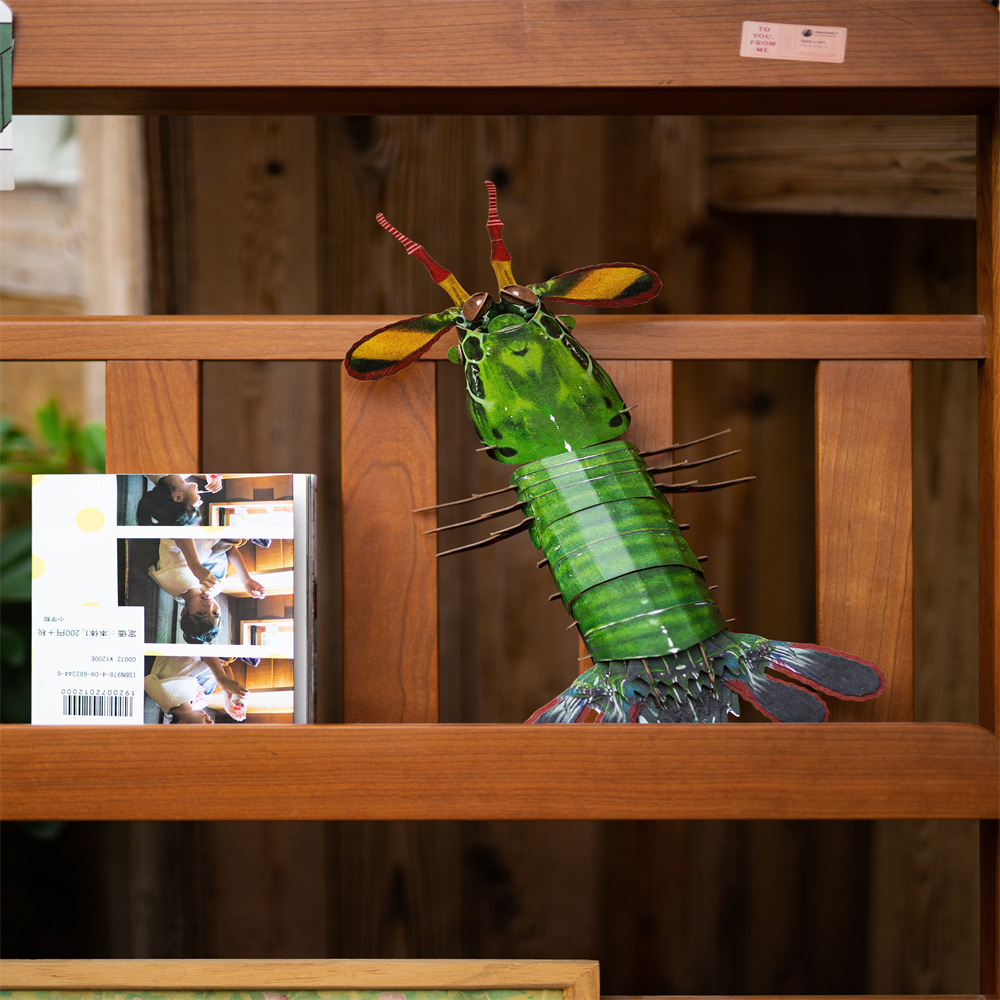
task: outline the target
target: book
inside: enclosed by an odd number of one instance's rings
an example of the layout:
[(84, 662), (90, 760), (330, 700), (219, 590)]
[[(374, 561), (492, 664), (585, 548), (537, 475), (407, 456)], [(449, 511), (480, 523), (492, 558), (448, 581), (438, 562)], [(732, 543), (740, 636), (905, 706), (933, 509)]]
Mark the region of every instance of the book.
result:
[(34, 476), (32, 487), (32, 724), (93, 725), (311, 722), (314, 715), (314, 476), (293, 474), (131, 474)]

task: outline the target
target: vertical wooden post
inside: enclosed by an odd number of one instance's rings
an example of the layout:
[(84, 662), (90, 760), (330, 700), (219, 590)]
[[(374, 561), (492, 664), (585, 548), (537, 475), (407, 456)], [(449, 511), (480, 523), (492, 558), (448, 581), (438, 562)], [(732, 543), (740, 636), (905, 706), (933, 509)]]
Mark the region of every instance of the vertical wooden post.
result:
[(997, 109), (980, 116), (978, 137), (977, 264), (977, 287), (978, 309), (986, 318), (987, 333), (986, 356), (979, 369), (979, 397), (980, 605), (981, 610), (980, 653), (981, 670), (980, 709), (981, 724), (995, 733), (1000, 731), (1000, 684), (998, 680), (998, 660), (1000, 656), (1000, 539), (1000, 330), (1000, 293), (997, 286), (1000, 279), (1000, 195)]
[(436, 536), (422, 534), (412, 510), (436, 503), (436, 379), (434, 363), (416, 363), (401, 377), (366, 383), (341, 375), (344, 604), (344, 722), (435, 722), (438, 718), (438, 676)]
[[(979, 310), (987, 321), (986, 356), (979, 369), (978, 457), (979, 471), (979, 592), (980, 724), (995, 733), (1000, 732), (1000, 533), (1000, 287), (1000, 112), (1000, 105), (996, 104), (977, 118), (977, 294)], [(1000, 824), (994, 820), (980, 822), (981, 993), (996, 999), (1000, 991)]]
[[(638, 405), (633, 414), (634, 421), (626, 437), (641, 450), (661, 448), (675, 442), (673, 424), (673, 361), (609, 361), (602, 364), (618, 388), (626, 406)], [(671, 457), (667, 455), (650, 464), (667, 464)]]
[(80, 209), (82, 218), (83, 269), (85, 312), (95, 315), (126, 315), (148, 313), (149, 245), (147, 226), (148, 212), (142, 118), (129, 116), (80, 115), (76, 119), (81, 161)]
[(126, 473), (200, 472), (201, 456), (200, 363), (196, 361), (109, 361), (107, 365), (106, 388), (107, 472)]
[(885, 693), (875, 701), (831, 709), (837, 719), (876, 721), (913, 720), (912, 467), (911, 363), (904, 361), (820, 361), (817, 377), (817, 546), (819, 643), (874, 660), (884, 669), (890, 685)]

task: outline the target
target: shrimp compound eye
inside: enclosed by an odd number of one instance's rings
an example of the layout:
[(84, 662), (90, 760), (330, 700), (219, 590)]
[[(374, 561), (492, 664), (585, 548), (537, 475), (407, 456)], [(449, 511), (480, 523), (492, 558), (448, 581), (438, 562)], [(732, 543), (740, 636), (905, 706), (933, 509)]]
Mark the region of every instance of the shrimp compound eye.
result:
[(502, 288), (500, 292), (501, 298), (506, 301), (530, 307), (536, 306), (538, 302), (538, 298), (535, 293), (525, 286), (514, 284)]
[(480, 292), (472, 295), (468, 298), (462, 307), (462, 315), (467, 322), (472, 323), (482, 318), (493, 304), (493, 300), (489, 293), (485, 292)]

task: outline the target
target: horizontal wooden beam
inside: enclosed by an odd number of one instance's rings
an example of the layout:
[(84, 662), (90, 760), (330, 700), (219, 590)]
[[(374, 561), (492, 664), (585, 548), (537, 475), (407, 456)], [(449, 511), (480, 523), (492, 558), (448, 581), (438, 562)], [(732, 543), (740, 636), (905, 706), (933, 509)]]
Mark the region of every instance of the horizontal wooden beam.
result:
[(480, 990), (500, 988), (571, 990), (571, 1000), (597, 1000), (597, 962), (549, 960), (458, 960), (242, 959), (237, 961), (212, 959), (44, 960), (5, 960), (0, 968), (0, 988), (15, 990), (60, 990), (75, 993), (92, 990), (125, 993), (150, 990), (160, 993), (167, 982), (172, 990), (204, 990), (247, 991), (295, 989), (316, 990)]
[[(299, 819), (357, 820), (448, 819), (468, 820), (772, 818), (779, 819), (888, 818), (996, 818), (1000, 813), (1000, 742), (985, 729), (965, 724), (850, 723), (817, 725), (531, 726), (515, 725), (329, 725), (225, 728), (5, 726), (0, 733), (0, 815), (4, 819), (128, 820)], [(162, 796), (150, 791), (167, 785), (180, 765), (193, 773), (222, 770), (242, 775), (240, 783), (219, 786), (211, 797)]]
[[(985, 322), (981, 316), (660, 316), (644, 315), (580, 316), (576, 335), (599, 360), (760, 359), (790, 358), (809, 359), (981, 359), (985, 354)], [(11, 317), (4, 320), (0, 346), (0, 360), (210, 360), (221, 357), (261, 360), (342, 359), (351, 345), (369, 332), (404, 316), (355, 316), (205, 317)], [(424, 357), (442, 361), (454, 339), (447, 335)]]
[[(742, 0), (595, 0), (569, 7), (560, 0), (525, 0), (517, 5), (469, 3), (464, 0), (381, 0), (377, 19), (368, 0), (259, 0), (250, 6), (238, 0), (150, 0), (123, 7), (119, 0), (24, 0), (15, 11), (14, 113), (165, 113), (294, 111), (316, 113), (760, 113), (899, 112), (969, 114), (989, 105), (995, 93), (998, 48), (996, 14), (987, 3), (913, 3), (909, 0), (830, 0), (822, 5), (822, 24), (848, 30), (844, 62), (824, 63), (741, 57), (742, 22), (752, 15)], [(772, 22), (801, 23), (810, 6), (785, 2), (754, 7), (753, 15)]]
[[(599, 986), (599, 963), (555, 960), (458, 960), (242, 959), (238, 961), (209, 959), (37, 960), (12, 960), (0, 964), (0, 988), (14, 990), (114, 991), (127, 992), (150, 989), (160, 992), (164, 982), (176, 990), (301, 990), (360, 989), (381, 990), (404, 984), (410, 989), (443, 989), (481, 990), (485, 988), (552, 989), (563, 990), (575, 987), (567, 1000), (597, 1000), (588, 990)], [(878, 1000), (979, 1000), (980, 994), (893, 995), (880, 993)], [(807, 1000), (857, 1000), (844, 995), (812, 995)], [(749, 995), (738, 1000), (780, 1000), (776, 997)], [(657, 998), (619, 997), (615, 1000), (653, 1000)], [(712, 1000), (731, 1000), (721, 994)]]

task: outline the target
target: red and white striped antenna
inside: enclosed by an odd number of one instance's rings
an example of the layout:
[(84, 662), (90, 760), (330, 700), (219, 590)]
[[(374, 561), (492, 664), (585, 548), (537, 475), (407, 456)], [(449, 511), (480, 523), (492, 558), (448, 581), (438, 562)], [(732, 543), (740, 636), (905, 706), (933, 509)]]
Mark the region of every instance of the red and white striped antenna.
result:
[(427, 270), (434, 282), (446, 290), (456, 304), (461, 305), (470, 297), (452, 273), (442, 266), (427, 252), (423, 246), (410, 239), (390, 224), (383, 214), (380, 213), (375, 217), (380, 226), (396, 238), (404, 247), (407, 253), (421, 262)]

